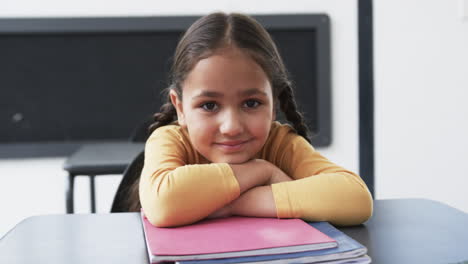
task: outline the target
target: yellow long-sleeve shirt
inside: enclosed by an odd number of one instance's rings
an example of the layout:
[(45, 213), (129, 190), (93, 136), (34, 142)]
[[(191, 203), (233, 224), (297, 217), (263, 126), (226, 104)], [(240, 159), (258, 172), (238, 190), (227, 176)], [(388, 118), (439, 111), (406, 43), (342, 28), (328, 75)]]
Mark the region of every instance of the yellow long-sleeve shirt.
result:
[[(177, 125), (168, 125), (159, 128), (152, 133), (145, 146), (145, 160), (140, 181), (140, 200), (145, 213), (152, 224), (159, 226), (174, 226), (188, 224), (200, 220), (239, 197), (240, 193), (239, 185), (230, 166), (226, 163), (210, 163), (196, 151), (190, 141), (186, 130)], [(337, 225), (355, 225), (366, 221), (372, 214), (372, 197), (363, 180), (358, 175), (331, 162), (314, 149), (304, 138), (296, 134), (290, 126), (273, 122), (267, 141), (256, 157), (273, 163), (294, 180), (287, 182), (272, 184), (272, 189), (277, 211), (277, 218), (299, 218), (310, 221), (328, 221)]]

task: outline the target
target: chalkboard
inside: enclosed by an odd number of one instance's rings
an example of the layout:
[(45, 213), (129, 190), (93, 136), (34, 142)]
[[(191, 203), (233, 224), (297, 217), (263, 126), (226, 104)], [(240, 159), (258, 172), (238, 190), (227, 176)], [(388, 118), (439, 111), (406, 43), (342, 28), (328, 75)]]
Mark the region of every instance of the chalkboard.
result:
[[(0, 19), (0, 85), (1, 89), (0, 104), (0, 144), (9, 143), (75, 142), (95, 140), (125, 140), (141, 122), (158, 110), (164, 99), (160, 92), (167, 86), (167, 76), (176, 44), (186, 28), (199, 17), (193, 16), (173, 17), (131, 17)], [(267, 28), (277, 45), (295, 84), (297, 100), (314, 135), (312, 139), (314, 146), (328, 146), (331, 141), (330, 28), (329, 17), (321, 13), (301, 15), (263, 15), (254, 17)]]

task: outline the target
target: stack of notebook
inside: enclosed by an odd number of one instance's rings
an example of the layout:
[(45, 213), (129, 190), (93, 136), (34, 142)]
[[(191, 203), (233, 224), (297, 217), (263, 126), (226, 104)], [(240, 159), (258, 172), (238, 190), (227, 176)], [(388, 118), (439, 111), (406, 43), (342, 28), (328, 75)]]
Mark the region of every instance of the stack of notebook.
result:
[(159, 228), (150, 224), (142, 213), (142, 219), (150, 263), (173, 262), (185, 264), (251, 263), (370, 263), (370, 258), (366, 255), (367, 249), (357, 242), (326, 222), (308, 223), (298, 219), (253, 218), (249, 217), (234, 217), (206, 220), (190, 225), (173, 228)]

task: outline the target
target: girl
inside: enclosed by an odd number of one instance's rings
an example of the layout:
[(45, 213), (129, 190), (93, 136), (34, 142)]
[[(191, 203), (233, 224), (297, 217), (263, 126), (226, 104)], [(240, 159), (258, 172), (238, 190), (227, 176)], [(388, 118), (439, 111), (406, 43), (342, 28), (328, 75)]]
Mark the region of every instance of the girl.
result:
[[(372, 215), (372, 198), (363, 180), (357, 175), (334, 164), (319, 154), (309, 143), (308, 131), (301, 114), (297, 111), (292, 89), (285, 67), (274, 43), (264, 28), (256, 21), (246, 15), (215, 13), (201, 18), (192, 25), (181, 39), (176, 49), (168, 92), (168, 101), (155, 116), (155, 122), (151, 127), (152, 133), (146, 143), (144, 164), (139, 185), (139, 195), (142, 207), (150, 222), (155, 226), (168, 227), (190, 224), (202, 219), (235, 215), (259, 217), (299, 218), (309, 221), (327, 221), (337, 225), (356, 225), (365, 221)], [(275, 122), (276, 111), (282, 111), (292, 126)]]

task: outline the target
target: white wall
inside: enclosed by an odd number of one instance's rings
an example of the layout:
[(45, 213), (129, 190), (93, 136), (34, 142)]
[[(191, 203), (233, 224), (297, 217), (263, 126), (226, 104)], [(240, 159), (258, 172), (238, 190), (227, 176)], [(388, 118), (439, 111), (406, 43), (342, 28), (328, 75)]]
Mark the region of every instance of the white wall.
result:
[[(333, 146), (322, 150), (325, 155), (339, 164), (356, 171), (358, 167), (357, 119), (358, 121), (357, 98), (357, 2), (349, 0), (324, 0), (256, 1), (247, 0), (227, 1), (212, 0), (198, 1), (96, 1), (92, 0), (70, 1), (48, 0), (39, 1), (29, 0), (1, 0), (0, 17), (59, 17), (82, 16), (130, 16), (204, 14), (214, 11), (241, 12), (252, 14), (271, 13), (327, 13), (332, 19), (332, 46), (333, 124)], [(64, 183), (66, 174), (61, 168), (65, 158), (52, 159), (0, 160), (0, 210), (3, 214), (0, 218), (0, 237), (15, 224), (25, 217), (38, 214), (61, 213), (65, 211), (64, 195), (65, 187)], [(119, 181), (119, 176), (97, 178), (98, 212), (108, 212), (114, 191)], [(78, 178), (76, 185), (75, 202), (76, 212), (89, 212), (88, 198), (89, 194), (86, 178)]]
[(466, 167), (468, 158), (468, 18), (462, 19), (459, 12), (460, 0), (401, 0), (383, 1), (375, 0), (374, 4), (376, 115), (376, 188), (377, 198), (411, 197), (426, 197), (444, 202), (468, 212), (468, 171)]

